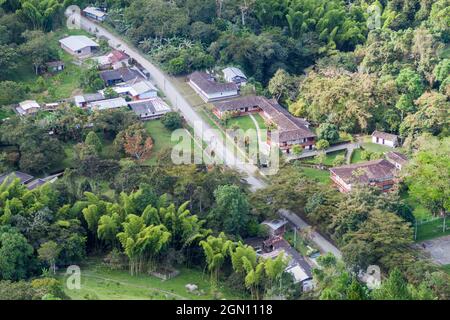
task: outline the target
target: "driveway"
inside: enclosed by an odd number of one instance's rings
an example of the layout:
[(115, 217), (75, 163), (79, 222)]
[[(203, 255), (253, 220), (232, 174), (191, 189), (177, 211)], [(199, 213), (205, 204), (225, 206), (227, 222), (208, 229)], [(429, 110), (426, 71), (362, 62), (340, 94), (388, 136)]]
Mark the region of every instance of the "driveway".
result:
[[(211, 129), (209, 125), (198, 115), (194, 109), (185, 98), (172, 83), (170, 78), (154, 65), (135, 49), (130, 47), (126, 42), (99, 25), (79, 15), (75, 18), (79, 19), (82, 29), (94, 34), (98, 37), (102, 36), (109, 39), (109, 45), (114, 48), (119, 48), (145, 68), (151, 75), (152, 79), (163, 92), (177, 111), (181, 112), (186, 121), (195, 129), (199, 128), (205, 130)], [(258, 178), (256, 174), (258, 170), (255, 166), (248, 164), (243, 164), (237, 159), (233, 153), (228, 151), (222, 142), (221, 137), (217, 136), (214, 130), (210, 130), (207, 136), (198, 137), (209, 143), (213, 140), (215, 144), (216, 155), (220, 156), (225, 164), (242, 172), (247, 176), (246, 180), (249, 184), (253, 192), (266, 186), (265, 182)], [(337, 257), (341, 258), (341, 253), (337, 248), (318, 233), (314, 232), (311, 238), (323, 252), (331, 252)], [(286, 218), (299, 227), (309, 227), (309, 225), (292, 212), (283, 209), (284, 214), (292, 218)]]
[(450, 236), (442, 237), (430, 240), (424, 241), (418, 244), (418, 247), (424, 251), (434, 262), (441, 265), (445, 265), (450, 264)]

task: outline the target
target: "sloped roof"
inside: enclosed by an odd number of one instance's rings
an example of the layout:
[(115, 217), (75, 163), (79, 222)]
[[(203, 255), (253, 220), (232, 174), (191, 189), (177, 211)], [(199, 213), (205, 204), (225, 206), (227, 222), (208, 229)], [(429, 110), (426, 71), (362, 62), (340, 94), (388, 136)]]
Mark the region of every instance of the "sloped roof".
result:
[(77, 51), (87, 47), (100, 47), (97, 43), (86, 36), (69, 36), (58, 41), (66, 47), (73, 51)]
[(408, 158), (403, 154), (398, 152), (392, 151), (387, 153), (386, 154), (386, 158), (389, 160), (391, 160), (401, 165), (403, 165), (407, 163), (408, 162)]
[[(372, 182), (376, 181), (380, 181), (393, 178), (396, 168), (392, 163), (384, 159), (377, 160), (369, 161), (366, 162), (355, 164), (331, 168), (330, 171), (339, 177), (348, 184), (351, 184), (357, 182), (366, 184)], [(359, 170), (360, 174), (356, 174)]]
[(0, 175), (0, 184), (2, 184), (5, 180), (9, 180), (11, 183), (14, 178), (19, 178), (21, 183), (24, 184), (32, 180), (34, 177), (28, 174), (19, 171), (15, 171), (13, 172), (7, 173)]
[(40, 108), (40, 106), (36, 101), (32, 100), (27, 100), (19, 103), (19, 106), (25, 111), (34, 108)]
[(134, 102), (130, 102), (129, 105), (136, 114), (140, 116), (143, 115), (154, 114), (158, 114), (165, 113), (171, 111), (170, 107), (161, 99), (159, 98), (151, 98), (153, 99), (142, 100)]
[(204, 92), (208, 94), (220, 93), (221, 92), (237, 91), (237, 87), (235, 83), (220, 83), (216, 81), (213, 77), (206, 73), (202, 72), (196, 71), (188, 77), (190, 81), (194, 83)]
[(121, 97), (117, 98), (98, 101), (95, 101), (89, 104), (89, 107), (96, 110), (104, 110), (118, 108), (127, 106), (127, 103), (125, 99)]
[(120, 80), (124, 82), (130, 81), (136, 79), (142, 79), (142, 76), (136, 70), (125, 67), (124, 67), (113, 70), (107, 70), (100, 72), (100, 77), (101, 77), (103, 81), (107, 82), (108, 81), (113, 81)]
[(130, 89), (130, 94), (133, 96), (137, 96), (144, 93), (151, 91), (157, 91), (156, 87), (151, 83), (148, 81), (141, 81), (132, 85)]
[(392, 141), (396, 141), (398, 138), (398, 136), (397, 135), (384, 132), (378, 131), (374, 131), (372, 134), (372, 136), (380, 138), (386, 140)]
[(246, 79), (248, 79), (247, 78), (243, 72), (238, 68), (234, 67), (228, 67), (224, 69), (223, 70), (224, 76), (228, 78), (240, 77)]
[(94, 7), (86, 7), (83, 11), (83, 12), (91, 14), (101, 18), (101, 17), (105, 17), (103, 16), (107, 15), (106, 12), (103, 11), (98, 8)]
[(247, 96), (213, 103), (215, 107), (222, 112), (227, 111), (232, 111), (247, 107), (258, 107), (264, 111), (278, 127), (279, 135), (279, 141), (284, 142), (288, 141), (315, 137), (315, 135), (307, 126), (309, 125), (307, 121), (303, 119), (297, 118), (292, 115), (274, 100), (270, 100), (264, 97), (258, 96)]

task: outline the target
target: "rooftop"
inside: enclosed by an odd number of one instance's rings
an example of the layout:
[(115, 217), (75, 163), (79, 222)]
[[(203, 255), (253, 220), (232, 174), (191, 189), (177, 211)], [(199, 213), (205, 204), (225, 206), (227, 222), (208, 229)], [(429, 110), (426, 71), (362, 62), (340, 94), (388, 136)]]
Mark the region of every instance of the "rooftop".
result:
[(261, 223), (267, 226), (273, 230), (277, 230), (282, 227), (286, 225), (288, 223), (287, 220), (278, 219), (274, 219), (276, 220), (265, 221)]
[(151, 91), (157, 91), (156, 87), (151, 83), (148, 81), (141, 81), (132, 85), (130, 89), (130, 94), (133, 96), (137, 96), (144, 93)]
[(106, 14), (107, 16), (106, 12), (103, 11), (98, 8), (94, 7), (86, 7), (83, 11), (83, 12), (88, 13), (94, 15), (98, 17), (104, 17)]
[(204, 92), (208, 94), (212, 94), (216, 93), (232, 91), (237, 91), (237, 87), (235, 83), (220, 83), (215, 80), (212, 76), (204, 72), (197, 71), (189, 75), (189, 80), (194, 83)]
[(125, 99), (121, 97), (117, 98), (111, 99), (96, 101), (89, 103), (89, 107), (95, 110), (104, 110), (118, 108), (127, 106), (127, 103)]
[(384, 132), (378, 131), (374, 131), (372, 134), (372, 136), (387, 140), (392, 141), (394, 141), (398, 139), (398, 137), (397, 135)]
[(142, 75), (137, 71), (133, 69), (125, 67), (124, 67), (113, 70), (107, 70), (100, 72), (100, 76), (104, 82), (113, 81), (115, 81), (120, 80), (118, 81), (126, 82), (137, 79), (142, 79)]
[(376, 181), (380, 181), (390, 179), (394, 177), (396, 167), (390, 162), (384, 159), (377, 160), (369, 161), (366, 162), (355, 164), (331, 168), (330, 171), (331, 172), (338, 176), (348, 184), (351, 184), (355, 182), (364, 183), (368, 183)]
[(224, 69), (223, 70), (222, 72), (224, 73), (225, 77), (233, 78), (234, 77), (239, 77), (247, 79), (247, 78), (243, 72), (238, 68), (234, 67), (228, 67)]
[(402, 165), (406, 164), (408, 162), (408, 158), (403, 154), (398, 152), (392, 151), (387, 153), (386, 154), (386, 158)]
[(58, 41), (61, 43), (61, 44), (73, 51), (77, 51), (87, 47), (100, 47), (97, 43), (86, 36), (80, 35), (76, 36), (71, 36), (64, 38)]
[(152, 99), (136, 101), (137, 102), (130, 102), (129, 105), (135, 113), (141, 116), (142, 115), (148, 115), (165, 113), (171, 111), (170, 107), (160, 98), (152, 98)]
[(240, 108), (251, 107), (257, 106), (270, 116), (273, 122), (277, 125), (279, 133), (279, 141), (282, 142), (306, 138), (311, 138), (316, 136), (312, 131), (308, 129), (309, 124), (306, 120), (295, 117), (277, 103), (275, 99), (270, 100), (264, 97), (258, 96), (246, 96), (238, 98), (214, 103), (215, 107), (222, 112), (236, 110)]
[(27, 100), (19, 103), (19, 105), (24, 111), (35, 108), (40, 108), (40, 106), (36, 101), (32, 100)]
[(7, 180), (12, 182), (12, 179), (17, 178), (21, 180), (19, 181), (23, 184), (24, 184), (32, 180), (34, 177), (28, 174), (19, 171), (15, 171), (13, 172), (7, 173), (0, 175), (0, 184), (1, 184)]

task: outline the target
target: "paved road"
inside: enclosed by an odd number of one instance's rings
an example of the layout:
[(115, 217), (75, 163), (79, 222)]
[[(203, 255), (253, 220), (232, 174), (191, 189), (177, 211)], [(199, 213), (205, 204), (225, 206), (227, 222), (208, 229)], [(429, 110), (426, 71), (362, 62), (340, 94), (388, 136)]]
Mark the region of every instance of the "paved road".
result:
[[(334, 146), (333, 146), (325, 150), (326, 153), (330, 153), (342, 150), (347, 150), (347, 154), (349, 158), (350, 157), (353, 150), (358, 148), (361, 146), (357, 143), (344, 143), (346, 144), (342, 144)], [(295, 155), (291, 154), (287, 156), (287, 161), (297, 160), (316, 156), (318, 153), (317, 149), (312, 151), (305, 151), (303, 152), (299, 155)]]
[[(342, 254), (339, 249), (317, 232), (313, 231), (311, 234), (311, 238), (314, 242), (319, 248), (323, 252), (331, 252), (335, 256), (342, 259)], [(284, 209), (280, 209), (279, 214), (293, 224), (299, 229), (305, 229), (310, 227), (304, 220), (297, 215), (289, 211)]]
[[(175, 108), (181, 112), (188, 123), (195, 129), (199, 130), (203, 129), (204, 135), (199, 138), (207, 142), (213, 141), (215, 144), (215, 154), (221, 156), (225, 164), (238, 170), (245, 173), (247, 177), (246, 179), (251, 187), (252, 191), (255, 191), (266, 186), (265, 182), (255, 176), (257, 169), (254, 165), (243, 164), (237, 160), (233, 153), (229, 152), (214, 131), (207, 131), (212, 128), (201, 118), (178, 90), (171, 82), (170, 78), (166, 75), (136, 50), (128, 46), (126, 42), (95, 23), (83, 17), (77, 17), (81, 24), (82, 29), (97, 35), (97, 37), (103, 36), (109, 39), (110, 46), (114, 48), (119, 48), (124, 51), (147, 70), (151, 75), (153, 79)], [(341, 253), (337, 248), (318, 233), (314, 231), (312, 239), (320, 249), (325, 252), (332, 252), (336, 257), (341, 257)], [(286, 210), (280, 210), (280, 214), (288, 215), (285, 217), (299, 228), (305, 228), (310, 226), (299, 217), (293, 213)]]
[(450, 264), (450, 236), (444, 236), (435, 239), (424, 241), (415, 246), (420, 249), (427, 253), (434, 262), (441, 265), (446, 265)]
[(218, 134), (197, 114), (193, 108), (184, 97), (172, 83), (169, 77), (166, 75), (136, 50), (132, 48), (124, 41), (100, 26), (89, 20), (83, 17), (79, 17), (82, 29), (94, 34), (98, 37), (102, 36), (109, 39), (109, 45), (114, 48), (119, 48), (145, 68), (151, 75), (157, 85), (164, 93), (173, 106), (179, 111), (194, 130), (195, 134), (209, 145), (214, 152), (217, 160), (226, 165), (244, 173), (247, 177), (246, 179), (253, 191), (265, 187), (265, 183), (260, 179), (255, 177), (255, 173), (259, 170), (255, 166), (241, 161), (230, 151), (222, 141), (222, 137)]

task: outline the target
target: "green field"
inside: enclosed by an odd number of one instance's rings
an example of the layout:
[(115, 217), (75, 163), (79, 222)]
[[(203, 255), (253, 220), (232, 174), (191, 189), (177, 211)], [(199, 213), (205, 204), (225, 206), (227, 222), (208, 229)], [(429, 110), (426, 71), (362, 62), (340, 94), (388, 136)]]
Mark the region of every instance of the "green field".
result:
[[(68, 35), (83, 34), (87, 34), (81, 30), (70, 30), (64, 29), (52, 33), (51, 43), (53, 47), (57, 48), (60, 60), (64, 61), (65, 65), (65, 69), (59, 73), (51, 74), (36, 75), (33, 67), (28, 58), (21, 59), (18, 68), (10, 78), (10, 80), (23, 83), (28, 86), (31, 90), (27, 98), (35, 100), (39, 102), (46, 103), (58, 101), (73, 96), (75, 92), (80, 92), (79, 85), (79, 80), (84, 67), (73, 64), (73, 57), (60, 48), (58, 40)], [(44, 78), (45, 88), (36, 88), (36, 80), (40, 77)]]
[(153, 144), (152, 155), (147, 162), (149, 164), (154, 164), (156, 160), (156, 156), (165, 149), (173, 147), (177, 143), (171, 141), (171, 136), (172, 132), (167, 129), (162, 123), (160, 119), (156, 120), (145, 121), (145, 128), (149, 133), (153, 140)]
[(446, 220), (446, 230), (447, 231), (443, 232), (443, 219), (439, 219), (419, 225), (417, 228), (417, 232), (416, 241), (422, 241), (431, 239), (447, 235), (450, 235), (450, 220), (448, 217)]
[[(208, 274), (204, 273), (200, 270), (194, 269), (180, 268), (180, 274), (174, 278), (164, 281), (151, 275), (144, 275), (132, 276), (125, 270), (111, 270), (105, 266), (98, 262), (91, 261), (81, 268), (81, 289), (77, 290), (70, 290), (65, 287), (65, 292), (71, 299), (78, 300), (94, 299), (105, 300), (194, 300), (201, 299), (208, 300), (216, 298), (225, 299), (236, 299), (241, 298), (222, 285), (218, 286), (219, 296), (215, 297), (211, 292), (211, 288)], [(186, 284), (196, 284), (199, 288), (198, 293), (190, 293), (185, 289)], [(60, 275), (61, 280), (65, 280), (64, 275)]]
[(329, 184), (331, 181), (329, 171), (316, 169), (314, 168), (303, 167), (302, 166), (301, 171), (307, 178), (314, 179), (319, 182), (325, 184)]
[(236, 126), (245, 131), (249, 129), (257, 130), (256, 129), (253, 121), (249, 115), (244, 115), (246, 116), (241, 116), (230, 119), (227, 124), (227, 129), (230, 129)]
[[(327, 153), (326, 156), (325, 160), (323, 164), (329, 166), (333, 166), (333, 163), (337, 156), (342, 155), (344, 155), (345, 157), (346, 151), (344, 150), (339, 150), (341, 151), (330, 152), (332, 153)], [(305, 163), (318, 164), (318, 162), (316, 158), (315, 157), (311, 157), (304, 160)]]
[(446, 273), (450, 275), (450, 264), (448, 265), (446, 265), (442, 266), (442, 268)]
[(407, 191), (403, 193), (402, 192), (401, 197), (405, 202), (408, 206), (410, 206), (416, 219), (423, 220), (423, 219), (427, 219), (432, 217), (432, 213), (426, 208), (411, 197)]
[(0, 107), (0, 120), (7, 118), (15, 114), (14, 113), (14, 112), (8, 107)]

